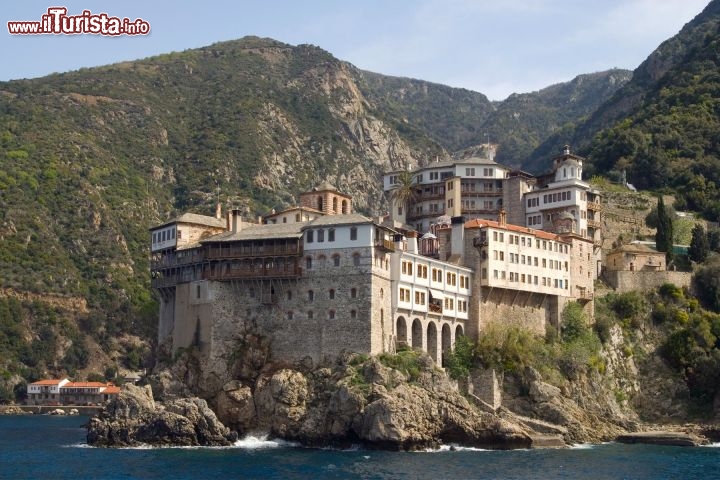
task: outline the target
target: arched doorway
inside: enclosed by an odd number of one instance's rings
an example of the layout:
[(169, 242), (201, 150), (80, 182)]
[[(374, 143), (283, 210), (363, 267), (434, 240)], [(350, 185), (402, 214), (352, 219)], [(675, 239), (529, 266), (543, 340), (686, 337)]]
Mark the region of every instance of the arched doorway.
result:
[(416, 318), (413, 322), (412, 327), (412, 345), (413, 349), (422, 349), (423, 347), (422, 329), (422, 325), (420, 320)]
[(456, 343), (459, 337), (464, 335), (463, 329), (461, 325), (457, 325), (455, 331), (455, 341)]
[(441, 333), (442, 355), (442, 365), (444, 366), (447, 354), (449, 354), (452, 347), (451, 328), (446, 322), (442, 327)]
[(408, 345), (407, 330), (407, 326), (404, 317), (401, 316), (397, 318), (396, 325), (396, 335), (397, 347), (406, 346)]
[(430, 321), (428, 325), (427, 330), (427, 352), (436, 364), (438, 363), (438, 346), (437, 329), (434, 322)]

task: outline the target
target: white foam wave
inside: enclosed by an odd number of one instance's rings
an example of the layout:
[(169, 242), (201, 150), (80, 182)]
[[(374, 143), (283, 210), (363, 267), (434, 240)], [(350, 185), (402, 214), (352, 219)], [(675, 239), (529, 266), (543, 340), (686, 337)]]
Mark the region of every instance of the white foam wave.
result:
[(586, 443), (583, 443), (579, 444), (573, 444), (569, 446), (569, 449), (574, 449), (578, 450), (591, 449), (595, 448), (596, 444)]
[(455, 444), (445, 444), (447, 445), (442, 445), (437, 449), (433, 449), (419, 450), (422, 452), (429, 453), (450, 452), (459, 451), (457, 452), (466, 451), (483, 452), (492, 451), (488, 449), (484, 449), (475, 447), (471, 447), (463, 446)]
[(298, 444), (291, 442), (278, 439), (270, 439), (266, 436), (255, 436), (249, 435), (235, 442), (234, 447), (250, 450), (265, 449), (278, 448), (297, 447)]
[(701, 445), (702, 447), (709, 448), (720, 448), (720, 442), (715, 442), (717, 443), (710, 443), (705, 445)]

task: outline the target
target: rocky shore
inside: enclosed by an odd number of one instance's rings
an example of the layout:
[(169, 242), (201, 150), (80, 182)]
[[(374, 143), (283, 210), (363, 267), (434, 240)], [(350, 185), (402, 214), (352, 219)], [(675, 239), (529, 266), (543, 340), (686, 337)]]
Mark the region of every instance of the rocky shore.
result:
[(230, 445), (237, 440), (237, 433), (231, 431), (220, 422), (204, 400), (195, 397), (170, 400), (161, 404), (154, 401), (151, 387), (139, 387), (129, 384), (124, 386), (117, 399), (109, 401), (104, 409), (88, 423), (87, 441), (89, 445), (104, 447), (118, 447), (135, 446), (143, 444), (156, 445), (201, 446), (223, 446)]
[[(316, 367), (267, 364), (256, 370), (245, 370), (235, 379), (227, 382), (206, 400), (193, 396), (185, 379), (193, 378), (182, 362), (150, 377), (152, 387), (125, 386), (116, 400), (111, 402), (88, 423), (88, 443), (95, 446), (172, 445), (231, 445), (239, 436), (263, 434), (308, 446), (344, 448), (357, 445), (370, 449), (409, 450), (436, 448), (445, 443), (494, 449), (533, 448), (560, 448), (571, 444), (610, 441), (672, 445), (702, 445), (719, 436), (711, 427), (666, 428), (642, 424), (636, 419), (605, 409), (599, 395), (596, 404), (546, 383), (531, 369), (516, 379), (504, 379), (507, 396), (499, 408), (492, 407), (471, 394), (465, 393), (424, 355), (408, 353), (406, 359), (411, 365), (388, 365), (388, 359), (349, 355), (330, 365)], [(589, 384), (581, 387), (590, 393), (593, 387)]]

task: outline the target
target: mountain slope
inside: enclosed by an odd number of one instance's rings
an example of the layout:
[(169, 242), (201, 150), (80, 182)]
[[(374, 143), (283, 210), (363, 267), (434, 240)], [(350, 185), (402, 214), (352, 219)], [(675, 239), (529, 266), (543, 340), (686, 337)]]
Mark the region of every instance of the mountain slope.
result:
[(632, 79), (584, 122), (573, 129), (551, 137), (531, 155), (530, 164), (554, 151), (563, 143), (572, 143), (581, 153), (589, 156), (591, 171), (605, 172), (627, 170), (630, 181), (643, 188), (669, 187), (683, 191), (688, 184), (692, 186), (687, 192), (701, 191), (700, 195), (680, 195), (680, 209), (684, 200), (689, 208), (699, 209), (711, 216), (716, 216), (720, 211), (714, 203), (718, 194), (709, 183), (718, 181), (717, 110), (718, 89), (718, 29), (720, 25), (720, 2), (715, 0), (674, 37), (662, 43), (635, 71)]

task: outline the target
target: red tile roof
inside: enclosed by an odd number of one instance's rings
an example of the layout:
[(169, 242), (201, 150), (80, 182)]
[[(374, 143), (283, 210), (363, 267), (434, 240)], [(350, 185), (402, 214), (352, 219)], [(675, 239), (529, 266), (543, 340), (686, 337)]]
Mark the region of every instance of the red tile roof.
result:
[(64, 381), (66, 379), (44, 379), (31, 383), (31, 385), (57, 385)]
[(487, 227), (520, 233), (529, 235), (548, 240), (559, 241), (567, 243), (566, 241), (556, 234), (552, 233), (511, 224), (506, 224), (502, 226), (496, 221), (480, 219), (474, 219), (465, 223), (465, 227), (466, 229)]
[(64, 385), (63, 388), (100, 388), (108, 386), (108, 384), (100, 382), (71, 382)]

